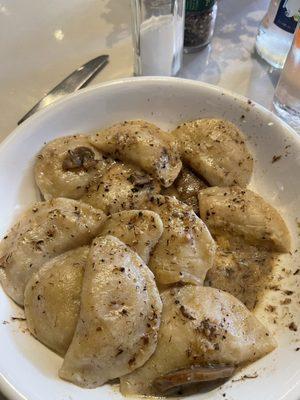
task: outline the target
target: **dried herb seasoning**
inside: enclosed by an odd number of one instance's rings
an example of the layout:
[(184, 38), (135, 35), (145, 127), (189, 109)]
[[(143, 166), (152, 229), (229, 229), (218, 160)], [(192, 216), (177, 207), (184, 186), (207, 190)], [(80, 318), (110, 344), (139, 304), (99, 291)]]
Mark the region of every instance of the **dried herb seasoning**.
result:
[(217, 9), (217, 4), (216, 0), (186, 0), (185, 25), (184, 40), (185, 52), (193, 52), (198, 50), (207, 45), (211, 40), (213, 34)]

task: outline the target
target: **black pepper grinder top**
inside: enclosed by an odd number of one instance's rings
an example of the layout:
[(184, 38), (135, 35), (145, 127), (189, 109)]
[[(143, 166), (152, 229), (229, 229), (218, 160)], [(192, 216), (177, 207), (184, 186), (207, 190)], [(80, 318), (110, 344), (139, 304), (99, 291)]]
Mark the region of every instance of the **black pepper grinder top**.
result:
[(213, 35), (215, 23), (217, 12), (217, 0), (186, 0), (185, 22), (184, 41), (184, 49), (186, 53), (190, 53), (199, 51), (202, 48), (209, 44)]

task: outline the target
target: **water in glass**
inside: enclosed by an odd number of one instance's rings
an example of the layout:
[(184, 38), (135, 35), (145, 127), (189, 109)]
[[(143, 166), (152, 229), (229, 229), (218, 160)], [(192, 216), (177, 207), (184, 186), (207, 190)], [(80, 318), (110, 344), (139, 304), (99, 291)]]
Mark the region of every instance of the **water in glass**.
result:
[(275, 110), (278, 114), (281, 117), (297, 131), (300, 133), (300, 21), (295, 34), (294, 40), (279, 80), (275, 93), (273, 102)]

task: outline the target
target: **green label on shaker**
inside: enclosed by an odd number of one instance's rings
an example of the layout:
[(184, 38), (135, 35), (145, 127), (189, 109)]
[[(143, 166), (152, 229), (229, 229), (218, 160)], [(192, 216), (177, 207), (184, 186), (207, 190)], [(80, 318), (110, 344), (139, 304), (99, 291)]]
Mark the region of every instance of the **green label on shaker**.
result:
[(210, 8), (215, 4), (216, 0), (186, 0), (186, 11), (188, 12), (193, 11), (197, 12), (205, 10)]

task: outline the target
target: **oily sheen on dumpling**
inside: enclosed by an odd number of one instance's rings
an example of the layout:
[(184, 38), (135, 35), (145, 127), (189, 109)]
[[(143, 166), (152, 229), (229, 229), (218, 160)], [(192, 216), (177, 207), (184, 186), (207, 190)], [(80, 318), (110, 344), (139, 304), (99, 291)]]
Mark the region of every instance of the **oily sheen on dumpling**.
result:
[(176, 189), (178, 194), (177, 198), (181, 201), (192, 207), (195, 213), (199, 214), (198, 195), (199, 191), (207, 187), (207, 185), (204, 180), (195, 175), (192, 171), (185, 167), (183, 167), (178, 177), (174, 182), (174, 186)]
[(246, 305), (249, 310), (253, 310), (261, 300), (269, 283), (272, 278), (272, 272), (275, 261), (279, 256), (262, 248), (260, 248), (250, 245), (243, 240), (237, 237), (230, 243), (225, 239), (221, 237), (216, 237), (217, 249), (213, 266), (207, 273), (205, 281), (205, 285), (223, 290), (233, 295)]
[(50, 260), (37, 272), (31, 277), (25, 289), (24, 304), (27, 325), (31, 333), (40, 341), (59, 354), (64, 355), (70, 344), (74, 334), (80, 309), (80, 298), (83, 276), (86, 263), (89, 252), (89, 246), (85, 246), (64, 253)]
[(7, 294), (15, 300), (18, 304), (23, 305), (25, 287), (32, 274), (36, 272), (46, 262), (57, 255), (69, 250), (89, 243), (100, 231), (106, 216), (101, 210), (97, 210), (86, 204), (70, 199), (58, 198), (49, 201), (37, 203), (31, 207), (24, 213), (20, 217), (17, 222), (3, 239), (0, 243), (0, 279), (3, 287)]
[(276, 347), (276, 343), (268, 331), (244, 305), (230, 294), (213, 288), (196, 286), (187, 286), (180, 288), (170, 289), (162, 293), (163, 309), (157, 347), (151, 358), (140, 368), (121, 378), (121, 392), (125, 395), (153, 395), (158, 394), (155, 385), (157, 379), (183, 368), (193, 368), (193, 366), (211, 366), (226, 365), (237, 366), (264, 356)]
[(148, 265), (154, 273), (158, 283), (163, 285), (172, 284), (180, 282), (202, 285), (208, 270), (212, 265), (215, 252), (215, 244), (206, 226), (200, 218), (187, 205), (172, 197), (159, 195), (152, 196), (139, 206), (143, 208), (151, 210), (158, 213), (163, 223), (163, 234), (151, 254), (150, 260)]
[(155, 350), (162, 306), (159, 294), (155, 284), (153, 275), (140, 257), (127, 246), (116, 238), (111, 236), (97, 237), (92, 244), (85, 271), (81, 296), (81, 306), (79, 319), (73, 339), (64, 359), (63, 365), (59, 372), (60, 377), (83, 387), (93, 388), (101, 385), (108, 381), (119, 377), (143, 365)]
[(155, 125), (145, 121), (139, 120), (134, 121), (127, 121), (113, 125), (112, 127), (105, 129), (94, 135), (90, 139), (91, 144), (107, 155), (134, 164), (151, 175), (160, 182), (163, 186), (167, 187), (171, 185), (178, 175), (182, 165), (179, 154), (172, 136), (163, 131)]
[[(35, 337), (57, 353), (64, 355), (69, 347), (75, 331), (80, 309), (80, 298), (83, 276), (90, 247), (86, 246), (62, 254), (47, 262), (38, 272), (33, 275), (26, 286), (24, 306), (29, 330)], [(111, 235), (118, 238), (136, 252), (146, 263), (149, 259), (149, 254), (161, 236), (163, 228), (160, 217), (155, 212), (133, 210), (114, 214), (106, 220), (100, 235)]]
[(137, 206), (140, 199), (147, 195), (155, 194), (160, 192), (160, 186), (151, 176), (137, 168), (120, 162), (117, 162), (108, 167), (102, 175), (100, 179), (96, 179), (91, 182), (81, 200), (93, 206), (102, 210), (107, 214), (111, 214), (130, 209), (137, 209)]
[(238, 185), (244, 188), (249, 182), (252, 174), (253, 166), (253, 159), (247, 147), (244, 134), (232, 123), (226, 120), (218, 119), (201, 119), (180, 124), (173, 132), (180, 145), (182, 160), (198, 174), (204, 177), (209, 184), (213, 186), (225, 186)]
[(226, 291), (234, 295), (246, 305), (249, 309), (253, 309), (259, 302), (270, 280), (275, 260), (279, 254), (290, 250), (290, 236), (287, 226), (278, 212), (260, 196), (250, 190), (237, 187), (212, 187), (199, 191), (199, 201), (200, 215), (208, 226), (217, 244), (217, 250), (214, 264), (207, 274), (205, 283), (209, 285)]
[(104, 225), (101, 235), (111, 235), (116, 237), (126, 244), (140, 256), (147, 265), (152, 250), (158, 242), (163, 232), (163, 224), (159, 215), (153, 211), (145, 210), (130, 210), (113, 214), (109, 216)]
[(35, 180), (43, 196), (46, 200), (58, 197), (63, 197), (75, 199), (80, 199), (85, 192), (87, 186), (94, 177), (102, 174), (109, 162), (97, 149), (90, 144), (87, 136), (83, 135), (74, 135), (55, 139), (47, 144), (38, 155), (35, 164)]
[(216, 235), (222, 234), (237, 235), (250, 244), (261, 246), (273, 251), (286, 252), (290, 251), (291, 241), (289, 231), (284, 221), (276, 209), (266, 202), (262, 197), (250, 190), (235, 186), (233, 187), (212, 187), (199, 191), (199, 205), (201, 218), (205, 221), (212, 233)]

